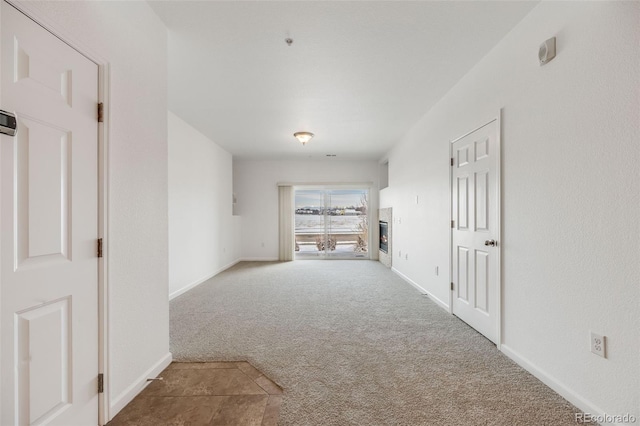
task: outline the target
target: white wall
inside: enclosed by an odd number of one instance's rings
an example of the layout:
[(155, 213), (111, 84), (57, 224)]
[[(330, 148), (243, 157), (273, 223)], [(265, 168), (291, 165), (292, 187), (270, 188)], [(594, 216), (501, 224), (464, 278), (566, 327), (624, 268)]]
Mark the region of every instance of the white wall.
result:
[(67, 37), (108, 61), (110, 67), (109, 176), (109, 217), (106, 244), (108, 262), (110, 369), (107, 379), (113, 415), (145, 384), (145, 378), (170, 360), (168, 324), (169, 319), (168, 300), (167, 137), (167, 33), (164, 25), (145, 2), (29, 2), (29, 7), (34, 8)]
[[(434, 275), (435, 266), (446, 272), (449, 264), (449, 141), (495, 117), (503, 107), (503, 312), (503, 350), (582, 409), (592, 413), (631, 413), (640, 416), (640, 260), (640, 4), (628, 2), (542, 2), (443, 98), (389, 154), (390, 186), (381, 192), (381, 207), (391, 207), (403, 223), (394, 225), (394, 249), (409, 253), (409, 260), (394, 259), (394, 267), (448, 304), (448, 274)], [(537, 63), (538, 44), (552, 36), (557, 36), (558, 57), (542, 68)], [(589, 352), (589, 329), (608, 336), (608, 360)], [(415, 194), (428, 202), (417, 206), (411, 203)]]
[(240, 258), (240, 217), (232, 215), (232, 156), (227, 152), (170, 111), (168, 115), (169, 143), (169, 296), (173, 298), (230, 266)]
[(372, 183), (369, 203), (372, 212), (377, 210), (378, 170), (379, 166), (377, 161), (354, 161), (331, 159), (324, 160), (234, 160), (234, 189), (237, 199), (236, 211), (242, 218), (242, 243), (241, 258), (248, 260), (278, 260), (278, 190), (277, 186), (279, 182), (315, 184), (322, 183)]

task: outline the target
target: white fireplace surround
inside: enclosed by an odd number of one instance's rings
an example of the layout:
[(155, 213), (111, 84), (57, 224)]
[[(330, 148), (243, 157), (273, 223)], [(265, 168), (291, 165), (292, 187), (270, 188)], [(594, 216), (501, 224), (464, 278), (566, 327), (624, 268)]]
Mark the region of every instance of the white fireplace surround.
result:
[(390, 268), (392, 267), (392, 258), (393, 248), (392, 244), (393, 240), (393, 233), (392, 208), (384, 208), (378, 210), (378, 215), (379, 221), (386, 222), (388, 225), (387, 243), (388, 247), (387, 254), (379, 249), (379, 243), (375, 246), (378, 250), (379, 260), (381, 263)]

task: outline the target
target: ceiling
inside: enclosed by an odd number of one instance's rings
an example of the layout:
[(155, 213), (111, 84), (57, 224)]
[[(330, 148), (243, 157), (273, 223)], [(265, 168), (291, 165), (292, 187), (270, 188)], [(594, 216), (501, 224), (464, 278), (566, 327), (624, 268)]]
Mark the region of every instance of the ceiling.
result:
[[(169, 109), (237, 158), (320, 158), (333, 153), (339, 158), (380, 159), (430, 108), (534, 7), (537, 2), (477, 1), (284, 1), (149, 1), (151, 6), (169, 28)], [(292, 136), (297, 131), (310, 131), (316, 135), (305, 147)], [(290, 47), (284, 40), (289, 37), (294, 40)]]

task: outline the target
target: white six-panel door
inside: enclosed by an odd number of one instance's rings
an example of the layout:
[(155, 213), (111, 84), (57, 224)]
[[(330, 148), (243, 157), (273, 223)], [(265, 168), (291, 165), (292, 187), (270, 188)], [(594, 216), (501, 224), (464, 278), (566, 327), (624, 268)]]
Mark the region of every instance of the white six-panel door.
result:
[(8, 4), (2, 1), (1, 42), (1, 86), (0, 109), (15, 111), (18, 117), (18, 132), (16, 137), (0, 137), (1, 208), (0, 215), (1, 243), (0, 285), (1, 297), (1, 348), (2, 425), (50, 424), (55, 425), (94, 425), (98, 423), (98, 260), (96, 254), (96, 241), (98, 233), (98, 128), (96, 111), (98, 98), (98, 69), (96, 65)]
[(499, 250), (499, 185), (498, 180), (500, 159), (498, 133), (498, 120), (493, 121), (452, 143), (452, 177), (451, 181), (452, 221), (452, 312), (496, 344), (498, 336), (499, 306), (498, 294)]

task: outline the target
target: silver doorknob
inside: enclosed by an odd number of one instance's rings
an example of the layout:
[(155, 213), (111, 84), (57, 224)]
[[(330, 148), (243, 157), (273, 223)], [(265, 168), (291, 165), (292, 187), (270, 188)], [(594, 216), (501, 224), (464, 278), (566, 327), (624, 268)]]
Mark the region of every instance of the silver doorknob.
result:
[(484, 246), (490, 246), (495, 247), (497, 244), (498, 243), (494, 240), (486, 240), (484, 244), (486, 245)]

